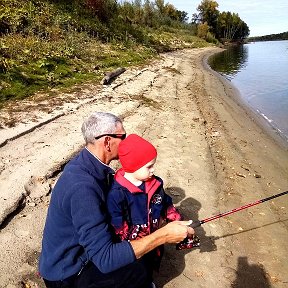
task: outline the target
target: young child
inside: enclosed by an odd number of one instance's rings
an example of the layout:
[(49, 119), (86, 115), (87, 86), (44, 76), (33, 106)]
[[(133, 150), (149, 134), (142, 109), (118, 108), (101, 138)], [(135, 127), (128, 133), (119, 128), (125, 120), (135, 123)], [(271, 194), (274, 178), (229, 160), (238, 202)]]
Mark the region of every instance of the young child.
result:
[[(157, 151), (153, 145), (141, 137), (135, 134), (131, 134), (119, 144), (119, 158), (122, 168), (117, 171), (107, 200), (108, 211), (111, 217), (111, 223), (114, 228), (119, 241), (137, 239), (149, 234), (158, 229), (164, 221), (168, 221), (182, 220), (181, 215), (172, 203), (172, 198), (164, 192), (162, 179), (154, 175), (154, 166), (157, 156)], [(149, 267), (158, 270), (163, 252), (163, 246), (158, 248), (145, 255)], [(195, 247), (191, 241), (182, 241), (181, 249)]]

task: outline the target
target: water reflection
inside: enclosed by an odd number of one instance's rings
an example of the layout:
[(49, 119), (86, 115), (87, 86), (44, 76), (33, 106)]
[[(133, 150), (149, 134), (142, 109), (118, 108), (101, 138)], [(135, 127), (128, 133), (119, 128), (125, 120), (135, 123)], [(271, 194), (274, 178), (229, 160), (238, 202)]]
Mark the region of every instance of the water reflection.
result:
[(234, 46), (230, 47), (226, 50), (210, 57), (208, 62), (210, 66), (213, 70), (215, 70), (224, 76), (229, 80), (232, 80), (239, 71), (245, 69), (246, 65), (247, 65), (248, 55), (248, 47), (245, 45), (236, 45), (238, 46)]
[(283, 41), (268, 41), (258, 42), (231, 47), (226, 50), (211, 57), (208, 62), (212, 69), (216, 71), (233, 83), (240, 93), (241, 99), (245, 101), (252, 110), (265, 120), (269, 127), (271, 126), (271, 132), (278, 134), (288, 143), (288, 84), (287, 80), (288, 70), (288, 59), (287, 54), (288, 40)]

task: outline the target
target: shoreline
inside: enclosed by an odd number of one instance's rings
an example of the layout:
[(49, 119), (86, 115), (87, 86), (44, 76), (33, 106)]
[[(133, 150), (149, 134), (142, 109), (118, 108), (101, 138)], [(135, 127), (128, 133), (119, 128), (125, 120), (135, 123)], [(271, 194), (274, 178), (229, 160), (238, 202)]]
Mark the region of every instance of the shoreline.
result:
[[(213, 159), (218, 188), (218, 213), (226, 211), (287, 190), (288, 184), (288, 158), (287, 147), (282, 141), (259, 115), (255, 114), (242, 100), (236, 87), (221, 75), (210, 68), (206, 60), (213, 51), (203, 56), (202, 61), (203, 68), (207, 71), (203, 92), (198, 97), (199, 108), (204, 118), (207, 122), (207, 131), (213, 137), (207, 137)], [(279, 199), (269, 202), (265, 205), (237, 213), (220, 220), (224, 235), (238, 235), (230, 239), (225, 237), (225, 249), (233, 252), (233, 256), (225, 257), (229, 267), (235, 267), (235, 258), (242, 259), (243, 254), (251, 263), (261, 263), (263, 270), (263, 282), (253, 284), (253, 279), (247, 282), (245, 287), (265, 287), (269, 284), (284, 288), (288, 280), (285, 274), (287, 263), (281, 253), (288, 254), (288, 246), (284, 239), (288, 237), (287, 212), (287, 195)], [(253, 229), (275, 221), (271, 227), (263, 229), (266, 239), (264, 240), (261, 232)], [(278, 256), (271, 259), (263, 254), (266, 248), (271, 253)], [(245, 270), (249, 270), (249, 263), (245, 263)], [(266, 243), (275, 243), (269, 249)], [(242, 280), (245, 284), (245, 276)]]
[(203, 59), (203, 64), (204, 68), (211, 72), (223, 82), (227, 86), (232, 88), (234, 92), (231, 96), (234, 100), (236, 102), (249, 114), (251, 118), (255, 120), (258, 124), (265, 132), (268, 135), (273, 139), (284, 149), (288, 151), (288, 137), (281, 131), (275, 126), (270, 123), (268, 118), (259, 111), (251, 106), (248, 102), (244, 100), (239, 89), (230, 81), (225, 77), (216, 71), (212, 69), (208, 63), (210, 57), (226, 49), (222, 49), (218, 52), (206, 55)]
[[(216, 83), (214, 98), (210, 96), (211, 102), (205, 101), (210, 104), (210, 109), (209, 114), (213, 111), (220, 121), (220, 125), (224, 127), (226, 122), (229, 123), (225, 126), (234, 126), (234, 129), (231, 129), (230, 134), (225, 131), (228, 135), (226, 136), (235, 140), (239, 137), (247, 136), (247, 140), (253, 143), (257, 137), (257, 143), (260, 144), (263, 142), (263, 147), (269, 146), (272, 151), (279, 152), (279, 155), (284, 156), (282, 160), (287, 159), (287, 164), (285, 161), (281, 161), (288, 174), (288, 152), (288, 144), (262, 116), (253, 109), (242, 99), (240, 91), (227, 79), (209, 66), (208, 61), (209, 57), (216, 53), (220, 53), (222, 49), (218, 51), (211, 51), (203, 55), (202, 62), (203, 69), (205, 69), (209, 75), (211, 74), (217, 79), (213, 82)], [(216, 88), (218, 80), (223, 86), (222, 92)], [(223, 109), (225, 110), (219, 108), (218, 102), (223, 106), (222, 100), (228, 105)], [(224, 117), (221, 120), (221, 112), (226, 113), (230, 118)], [(234, 143), (235, 147), (240, 145)], [(260, 154), (261, 150), (255, 152)], [(206, 100), (203, 97), (202, 100)], [(254, 149), (257, 149), (255, 145)]]

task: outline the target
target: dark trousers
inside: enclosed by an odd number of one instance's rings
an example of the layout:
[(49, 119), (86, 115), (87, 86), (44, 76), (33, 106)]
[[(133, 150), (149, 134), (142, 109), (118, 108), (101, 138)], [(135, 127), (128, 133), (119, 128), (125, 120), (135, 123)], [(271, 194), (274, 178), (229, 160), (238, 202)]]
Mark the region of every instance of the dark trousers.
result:
[(63, 281), (50, 281), (43, 279), (45, 283), (47, 288), (145, 288), (150, 287), (151, 281), (150, 277), (147, 274), (147, 268), (144, 261), (140, 260), (135, 262), (117, 270), (110, 273), (104, 274), (100, 272), (92, 262), (89, 262), (84, 268), (80, 274), (70, 277)]

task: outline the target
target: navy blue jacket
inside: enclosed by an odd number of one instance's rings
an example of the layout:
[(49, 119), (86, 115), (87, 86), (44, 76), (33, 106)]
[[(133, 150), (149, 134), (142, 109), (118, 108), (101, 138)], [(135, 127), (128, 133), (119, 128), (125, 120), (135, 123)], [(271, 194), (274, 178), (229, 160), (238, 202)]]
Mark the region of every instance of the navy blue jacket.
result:
[(114, 171), (91, 154), (87, 149), (83, 149), (80, 154), (68, 163), (56, 184), (52, 192), (50, 205), (48, 211), (43, 237), (42, 248), (39, 265), (39, 270), (42, 277), (51, 281), (63, 280), (79, 272), (83, 266), (88, 261), (92, 261), (102, 273), (107, 273), (131, 263), (136, 260), (131, 244), (127, 240), (120, 243), (113, 243), (111, 233), (111, 227), (108, 223), (108, 219), (106, 209), (106, 197), (109, 189), (108, 178)]

